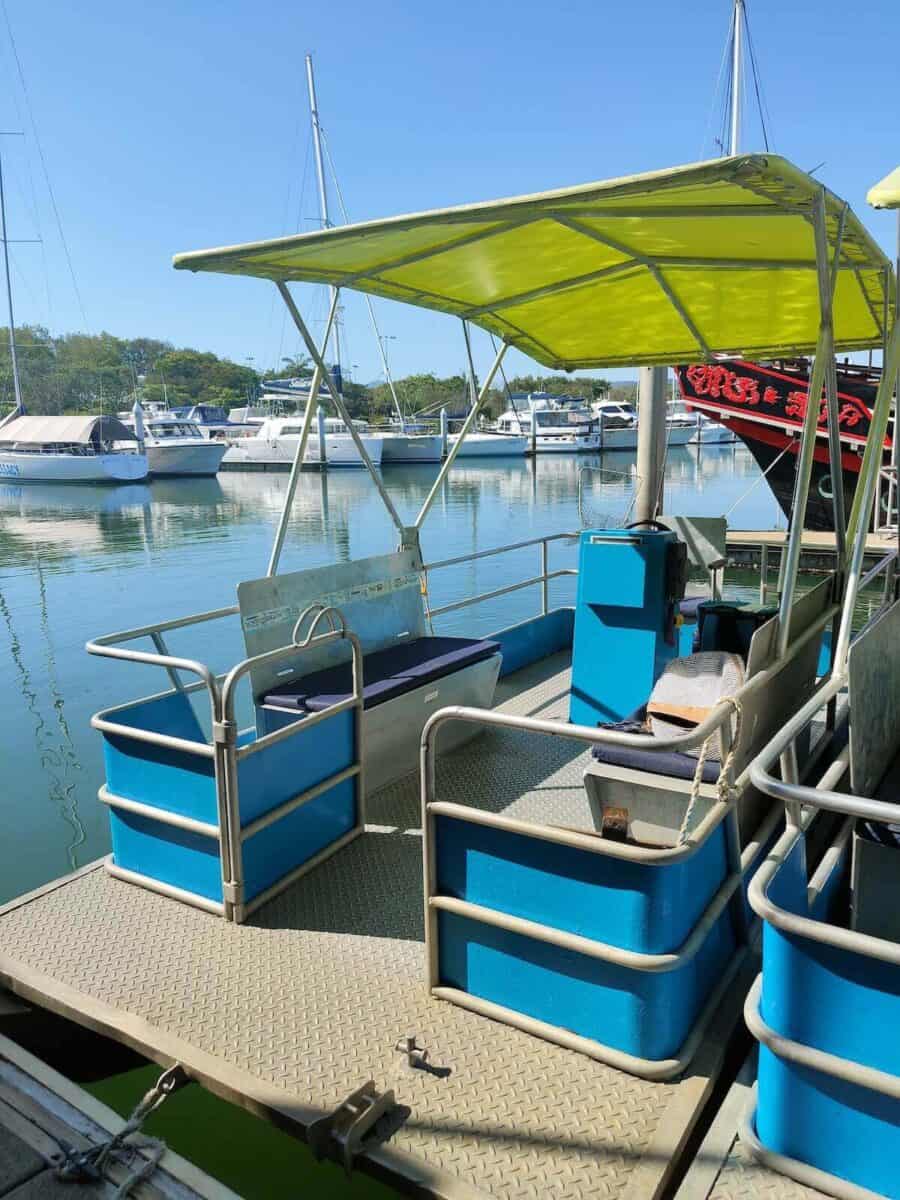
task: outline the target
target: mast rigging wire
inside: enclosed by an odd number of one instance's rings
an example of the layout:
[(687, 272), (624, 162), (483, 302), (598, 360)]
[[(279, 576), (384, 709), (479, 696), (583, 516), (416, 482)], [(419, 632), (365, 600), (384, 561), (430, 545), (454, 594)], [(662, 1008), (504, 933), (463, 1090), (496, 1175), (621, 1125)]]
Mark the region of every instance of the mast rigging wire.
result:
[(61, 218), (42, 145), (39, 136), (22, 65), (7, 9), (6, 0), (0, 0), (4, 19), (32, 132), (60, 239), (64, 252), (74, 291), (85, 328), (85, 332), (90, 332), (90, 327), (81, 293), (79, 289), (72, 259), (64, 231)]

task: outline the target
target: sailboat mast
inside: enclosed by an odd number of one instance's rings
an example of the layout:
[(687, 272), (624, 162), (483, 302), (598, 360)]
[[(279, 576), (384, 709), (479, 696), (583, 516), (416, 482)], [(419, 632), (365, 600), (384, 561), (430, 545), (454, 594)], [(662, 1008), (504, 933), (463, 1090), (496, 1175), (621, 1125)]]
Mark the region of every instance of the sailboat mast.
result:
[(731, 98), (731, 125), (729, 155), (739, 154), (743, 54), (744, 0), (735, 0), (733, 18), (732, 65)]
[(10, 269), (8, 247), (5, 201), (2, 166), (2, 156), (0, 156), (0, 233), (2, 237), (6, 287), (8, 308), (9, 339), (15, 398), (17, 411), (22, 407), (22, 401), (20, 381), (18, 366)]
[[(305, 57), (312, 131), (319, 197), (320, 215), (323, 229), (331, 228), (331, 222), (329, 217), (327, 191), (321, 139), (321, 134), (312, 61), (312, 56), (308, 54)], [(336, 315), (333, 328), (334, 357), (336, 364), (340, 364), (340, 346), (339, 323)], [(330, 299), (333, 303), (336, 288), (330, 287)]]

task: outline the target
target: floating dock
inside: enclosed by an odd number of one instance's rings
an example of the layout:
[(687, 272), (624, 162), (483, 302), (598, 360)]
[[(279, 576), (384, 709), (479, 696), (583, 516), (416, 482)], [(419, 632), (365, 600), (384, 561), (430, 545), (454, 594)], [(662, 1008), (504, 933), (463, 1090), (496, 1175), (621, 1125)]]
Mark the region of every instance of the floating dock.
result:
[[(787, 530), (744, 530), (728, 529), (726, 541), (728, 564), (733, 567), (747, 567), (759, 569), (764, 559), (769, 570), (777, 569), (781, 553), (787, 541)], [(822, 572), (834, 570), (836, 561), (835, 535), (828, 531), (804, 530), (801, 544), (800, 571)], [(865, 564), (869, 567), (897, 548), (897, 532), (886, 531), (867, 535), (865, 551)]]
[[(355, 1165), (414, 1193), (448, 1197), (603, 1197), (654, 1200), (680, 1171), (687, 1140), (707, 1106), (741, 1019), (741, 1000), (756, 966), (748, 963), (737, 972), (688, 1070), (674, 1081), (650, 1082), (428, 994), (423, 927), (421, 818), (418, 780), (414, 773), (370, 796), (366, 832), (239, 925), (110, 876), (99, 863), (8, 904), (0, 912), (0, 980), (21, 996), (119, 1040), (164, 1065), (178, 1062), (205, 1087), (305, 1138), (311, 1123), (328, 1115), (370, 1079), (381, 1094), (392, 1090), (396, 1103), (364, 1144)], [(437, 761), (442, 797), (527, 819), (533, 817), (568, 827), (592, 828), (582, 777), (589, 750), (567, 739), (533, 738), (511, 729), (493, 728)], [(561, 653), (508, 676), (498, 686), (496, 706), (507, 712), (566, 721), (569, 696), (569, 654)], [(410, 1066), (407, 1038), (426, 1051), (425, 1065)]]

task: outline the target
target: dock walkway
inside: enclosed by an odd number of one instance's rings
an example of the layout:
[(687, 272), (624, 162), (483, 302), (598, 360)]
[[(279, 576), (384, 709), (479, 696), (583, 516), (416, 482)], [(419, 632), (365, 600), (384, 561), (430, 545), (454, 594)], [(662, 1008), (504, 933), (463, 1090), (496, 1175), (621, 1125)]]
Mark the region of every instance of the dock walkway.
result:
[[(707, 1102), (740, 1019), (740, 999), (750, 980), (746, 969), (736, 977), (686, 1074), (674, 1082), (650, 1083), (432, 996), (426, 990), (419, 788), (412, 774), (369, 798), (367, 832), (239, 925), (110, 877), (98, 863), (0, 909), (0, 980), (20, 995), (123, 1042), (165, 1065), (178, 1060), (202, 1085), (302, 1136), (311, 1121), (330, 1112), (369, 1079), (397, 1100), (358, 1165), (400, 1187), (440, 1197), (534, 1197), (654, 1200), (671, 1179), (684, 1145)], [(592, 829), (581, 777), (588, 753), (568, 739), (527, 737), (517, 730), (495, 728), (438, 761), (440, 798)], [(498, 688), (498, 705), (507, 711), (565, 720), (568, 700), (568, 654), (510, 675)], [(412, 1035), (428, 1052), (429, 1070), (411, 1069), (397, 1042)]]
[[(115, 1200), (119, 1187), (146, 1165), (150, 1178), (134, 1184), (128, 1193), (136, 1200), (240, 1200), (235, 1193), (168, 1149), (157, 1164), (140, 1136), (136, 1147), (131, 1139), (105, 1166), (101, 1180), (68, 1183), (58, 1178), (56, 1169), (68, 1148), (79, 1154), (105, 1143), (126, 1124), (120, 1116), (5, 1036), (0, 1035), (0, 1199), (5, 1200)], [(0, 992), (0, 1017), (5, 1007), (4, 993)]]

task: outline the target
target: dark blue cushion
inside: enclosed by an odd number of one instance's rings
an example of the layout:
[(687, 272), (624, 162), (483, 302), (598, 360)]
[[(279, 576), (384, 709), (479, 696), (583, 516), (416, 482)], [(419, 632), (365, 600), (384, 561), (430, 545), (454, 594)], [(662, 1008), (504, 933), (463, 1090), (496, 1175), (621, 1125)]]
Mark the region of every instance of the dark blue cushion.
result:
[[(592, 749), (592, 757), (600, 763), (654, 773), (674, 778), (693, 779), (697, 768), (697, 758), (685, 753), (673, 751), (652, 751), (611, 745), (595, 744)], [(645, 732), (646, 705), (623, 721), (615, 723), (601, 723), (598, 728), (638, 734), (651, 738), (651, 734)], [(708, 758), (704, 764), (702, 776), (703, 782), (713, 783), (717, 781), (720, 771), (720, 762)]]
[[(382, 650), (366, 654), (363, 661), (364, 707), (369, 708), (499, 653), (499, 642), (449, 637), (424, 637), (403, 642)], [(279, 686), (265, 694), (262, 703), (309, 712), (316, 712), (347, 699), (352, 693), (352, 667), (348, 662), (315, 672)]]

